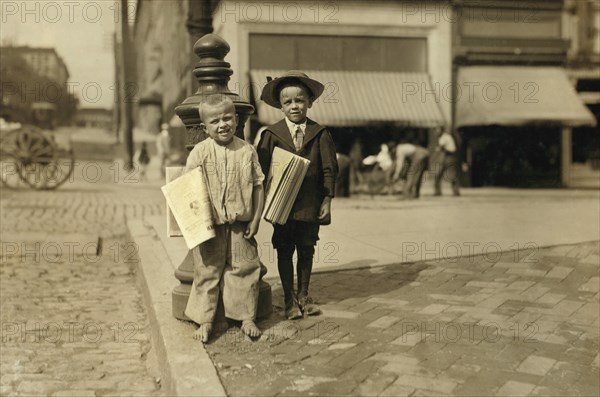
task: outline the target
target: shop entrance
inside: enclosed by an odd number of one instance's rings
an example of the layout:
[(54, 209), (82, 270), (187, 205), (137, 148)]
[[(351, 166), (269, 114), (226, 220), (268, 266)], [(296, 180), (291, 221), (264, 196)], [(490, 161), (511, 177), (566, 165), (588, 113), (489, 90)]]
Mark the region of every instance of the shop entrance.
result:
[(473, 127), (462, 128), (464, 144), (466, 150), (472, 186), (541, 187), (548, 188), (561, 186), (560, 159), (561, 127), (557, 126), (536, 126), (516, 127), (494, 126)]

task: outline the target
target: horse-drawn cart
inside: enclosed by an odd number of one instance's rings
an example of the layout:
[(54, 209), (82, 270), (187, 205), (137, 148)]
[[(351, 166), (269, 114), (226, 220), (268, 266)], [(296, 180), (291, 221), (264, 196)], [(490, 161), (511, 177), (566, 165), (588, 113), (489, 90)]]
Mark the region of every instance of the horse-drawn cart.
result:
[(27, 187), (40, 190), (54, 189), (67, 181), (72, 174), (75, 163), (72, 149), (58, 144), (52, 132), (32, 125), (21, 125), (17, 123), (4, 123), (0, 123), (0, 160), (1, 172), (0, 177), (3, 186), (9, 188)]

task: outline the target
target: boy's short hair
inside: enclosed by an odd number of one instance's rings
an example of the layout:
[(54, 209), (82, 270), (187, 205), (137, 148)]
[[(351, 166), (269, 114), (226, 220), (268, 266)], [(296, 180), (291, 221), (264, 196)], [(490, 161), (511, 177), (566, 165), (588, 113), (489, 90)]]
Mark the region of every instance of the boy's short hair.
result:
[(228, 95), (222, 94), (212, 94), (208, 96), (207, 95), (206, 99), (199, 104), (199, 115), (202, 122), (203, 118), (203, 112), (206, 107), (215, 107), (224, 104), (229, 104), (234, 107), (235, 111), (235, 106), (232, 99)]

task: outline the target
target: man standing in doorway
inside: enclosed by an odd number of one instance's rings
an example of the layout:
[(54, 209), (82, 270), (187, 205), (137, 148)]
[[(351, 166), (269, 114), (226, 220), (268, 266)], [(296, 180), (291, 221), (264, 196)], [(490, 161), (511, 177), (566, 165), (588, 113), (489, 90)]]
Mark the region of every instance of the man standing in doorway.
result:
[(439, 131), (438, 145), (435, 151), (440, 154), (435, 178), (435, 196), (441, 196), (441, 182), (444, 175), (445, 174), (452, 187), (454, 196), (460, 196), (459, 185), (459, 168), (458, 149), (456, 140), (448, 130), (440, 128)]

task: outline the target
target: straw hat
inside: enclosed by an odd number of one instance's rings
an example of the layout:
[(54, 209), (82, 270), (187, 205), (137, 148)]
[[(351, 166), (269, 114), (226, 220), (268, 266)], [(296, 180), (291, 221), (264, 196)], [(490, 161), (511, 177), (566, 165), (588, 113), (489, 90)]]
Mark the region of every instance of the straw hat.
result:
[(271, 106), (279, 109), (281, 106), (279, 99), (279, 87), (286, 82), (300, 82), (306, 86), (311, 92), (313, 101), (317, 99), (324, 91), (324, 85), (319, 82), (308, 77), (305, 73), (294, 70), (286, 72), (283, 76), (273, 79), (267, 77), (268, 82), (263, 88), (260, 99)]

